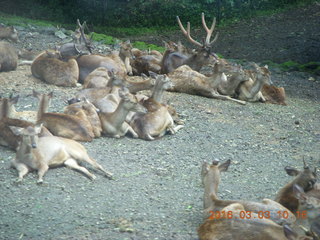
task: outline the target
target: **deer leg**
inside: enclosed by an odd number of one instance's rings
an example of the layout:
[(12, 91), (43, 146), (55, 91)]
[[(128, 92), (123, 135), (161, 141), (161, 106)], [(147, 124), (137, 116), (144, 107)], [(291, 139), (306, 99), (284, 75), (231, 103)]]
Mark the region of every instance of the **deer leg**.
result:
[(232, 98), (229, 96), (221, 95), (217, 93), (213, 92), (210, 94), (212, 94), (212, 98), (214, 98), (224, 100), (228, 100), (236, 102), (240, 104), (245, 105), (246, 103), (246, 101), (244, 101)]
[(17, 169), (18, 173), (18, 178), (17, 182), (21, 182), (23, 179), (23, 178), (29, 171), (28, 167), (25, 164), (21, 163), (12, 163), (13, 166)]
[(133, 129), (130, 125), (126, 126), (128, 127), (126, 133), (129, 132), (132, 136), (134, 138), (138, 138), (139, 136), (138, 135)]
[(83, 160), (87, 162), (93, 166), (97, 169), (98, 169), (105, 173), (106, 177), (110, 178), (110, 180), (113, 176), (113, 174), (112, 173), (105, 170), (100, 164), (96, 162), (97, 161), (93, 159), (88, 156), (86, 156)]
[(43, 183), (43, 177), (48, 170), (49, 168), (50, 167), (46, 164), (42, 164), (38, 170), (38, 179), (37, 183), (39, 184)]
[(91, 173), (84, 167), (80, 166), (75, 159), (70, 158), (64, 162), (65, 165), (70, 168), (73, 169), (77, 170), (83, 173), (87, 176), (92, 180), (94, 180), (96, 177)]

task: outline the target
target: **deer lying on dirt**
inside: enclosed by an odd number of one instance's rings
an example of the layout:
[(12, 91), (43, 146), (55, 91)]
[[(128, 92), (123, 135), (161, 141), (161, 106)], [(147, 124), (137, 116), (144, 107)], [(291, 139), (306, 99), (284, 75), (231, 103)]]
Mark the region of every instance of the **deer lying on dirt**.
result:
[(163, 57), (161, 53), (155, 50), (151, 50), (153, 51), (144, 52), (140, 51), (139, 53), (134, 53), (135, 57), (131, 62), (131, 63), (133, 70), (134, 75), (139, 75), (144, 74), (148, 75), (150, 71), (155, 73), (160, 74), (161, 70), (161, 65), (162, 59)]
[(6, 106), (6, 116), (10, 118), (25, 120), (34, 123), (36, 123), (37, 119), (37, 112), (35, 111), (29, 111), (17, 112), (14, 105), (17, 104), (19, 97), (19, 95), (15, 96), (17, 97), (10, 96), (9, 98), (3, 98), (1, 99)]
[(0, 42), (0, 72), (5, 71), (11, 71), (16, 69), (17, 67), (18, 61), (18, 57), (16, 49), (10, 43), (6, 42)]
[(303, 236), (299, 236), (287, 225), (282, 226), (269, 219), (265, 218), (259, 218), (258, 214), (252, 212), (251, 218), (242, 218), (241, 215), (243, 212), (247, 211), (243, 205), (239, 203), (234, 203), (227, 206), (220, 211), (220, 212), (231, 213), (230, 218), (220, 218), (209, 220), (208, 218), (198, 229), (198, 235), (201, 240), (247, 240), (288, 240), (312, 240), (312, 237)]
[(12, 26), (8, 27), (5, 27), (0, 25), (0, 40), (3, 39), (8, 39), (14, 41), (12, 42), (17, 42), (18, 40), (18, 33), (16, 29)]
[(191, 68), (186, 65), (183, 65), (178, 68), (168, 75), (172, 80), (174, 87), (168, 90), (172, 91), (179, 92), (195, 95), (204, 96), (209, 98), (213, 98), (217, 99), (234, 101), (240, 104), (246, 104), (246, 102), (241, 100), (235, 99), (229, 96), (223, 95), (218, 92), (219, 87), (221, 91), (223, 87), (222, 83), (227, 82), (227, 78), (225, 74), (217, 69), (220, 67), (217, 65), (215, 65), (215, 72), (211, 77), (207, 77), (200, 73), (191, 69)]
[(206, 39), (203, 44), (193, 39), (190, 34), (190, 22), (187, 23), (187, 31), (183, 26), (178, 16), (177, 19), (180, 28), (183, 33), (191, 43), (197, 46), (198, 48), (194, 53), (189, 56), (185, 55), (178, 51), (173, 51), (169, 49), (164, 53), (162, 62), (161, 71), (162, 74), (166, 74), (171, 72), (175, 69), (182, 65), (186, 65), (190, 66), (193, 70), (198, 71), (202, 68), (201, 67), (209, 63), (214, 63), (219, 58), (212, 52), (212, 47), (213, 43), (217, 40), (218, 35), (217, 33), (211, 42), (210, 39), (215, 27), (216, 19), (214, 18), (213, 22), (209, 30), (204, 17), (204, 13), (202, 13), (201, 18), (203, 27), (207, 33)]
[[(207, 218), (210, 211), (219, 211), (223, 208), (231, 204), (236, 203), (241, 204), (245, 210), (251, 213), (268, 212), (268, 218), (278, 224), (282, 224), (284, 223), (291, 224), (295, 222), (296, 218), (294, 214), (277, 202), (270, 199), (263, 199), (262, 202), (258, 202), (242, 200), (224, 200), (218, 199), (217, 193), (218, 185), (220, 181), (220, 171), (227, 171), (230, 162), (228, 161), (220, 165), (218, 160), (214, 160), (211, 165), (204, 163), (202, 167), (202, 179), (204, 186), (205, 190), (204, 195), (204, 206), (205, 208), (204, 213), (204, 217)], [(288, 218), (279, 218), (279, 211), (288, 213)]]
[(304, 160), (304, 168), (302, 171), (295, 169), (297, 168), (289, 167), (285, 167), (285, 170), (288, 175), (296, 177), (293, 180), (288, 183), (282, 188), (280, 189), (275, 198), (275, 201), (278, 202), (291, 211), (291, 212), (296, 213), (299, 208), (299, 201), (296, 197), (296, 195), (293, 190), (293, 186), (296, 184), (300, 186), (307, 193), (313, 189), (315, 184), (317, 180), (316, 169), (312, 170), (307, 165)]
[(90, 123), (84, 113), (76, 116), (59, 113), (47, 112), (52, 96), (53, 98), (53, 93), (45, 94), (41, 94), (35, 91), (32, 92), (34, 96), (39, 99), (39, 107), (37, 115), (37, 123), (42, 123), (53, 135), (68, 138), (79, 141), (92, 141), (94, 137), (94, 134)]
[(136, 96), (128, 92), (119, 91), (119, 96), (120, 94), (121, 99), (117, 107), (116, 107), (115, 111), (107, 113), (101, 112), (99, 114), (100, 119), (102, 127), (103, 133), (104, 134), (111, 137), (118, 138), (122, 137), (129, 133), (135, 138), (138, 137), (137, 133), (133, 130), (131, 126), (125, 121), (127, 116), (130, 111), (139, 111), (143, 110)]
[(264, 84), (261, 90), (261, 92), (265, 99), (266, 103), (276, 104), (283, 105), (287, 105), (286, 100), (286, 96), (285, 91), (283, 87), (278, 87)]
[(64, 113), (68, 115), (71, 115), (76, 116), (84, 120), (88, 121), (89, 125), (90, 124), (95, 137), (100, 137), (101, 135), (102, 130), (101, 123), (99, 118), (98, 113), (100, 110), (98, 109), (91, 103), (86, 99), (85, 98), (77, 102), (69, 105), (64, 108)]
[(262, 96), (261, 90), (264, 84), (270, 85), (271, 83), (271, 78), (270, 76), (271, 74), (267, 66), (261, 67), (260, 67), (256, 64), (254, 64), (254, 68), (256, 68), (252, 71), (247, 70), (247, 72), (250, 76), (249, 80), (242, 82), (239, 86), (237, 90), (238, 98), (241, 100), (252, 102), (256, 102), (258, 101), (265, 102), (266, 100), (263, 95)]
[(30, 126), (25, 128), (11, 127), (12, 131), (17, 135), (22, 135), (22, 141), (17, 151), (15, 159), (12, 161), (12, 165), (18, 170), (19, 176), (18, 181), (22, 181), (23, 177), (31, 170), (38, 170), (38, 183), (43, 183), (43, 177), (50, 167), (54, 167), (64, 165), (81, 172), (91, 179), (95, 179), (95, 176), (84, 167), (80, 166), (77, 161), (87, 162), (97, 169), (101, 170), (108, 178), (113, 177), (111, 173), (106, 171), (101, 165), (97, 163), (94, 159), (90, 158), (85, 148), (79, 143), (73, 140), (54, 136), (42, 137), (38, 136), (41, 129), (41, 125), (34, 126)]
[(168, 130), (172, 134), (173, 134), (183, 127), (182, 125), (174, 126), (174, 121), (169, 111), (167, 106), (161, 103), (163, 92), (168, 88), (172, 87), (172, 83), (170, 79), (165, 75), (156, 75), (156, 84), (153, 91), (151, 97), (145, 100), (141, 100), (142, 105), (147, 109), (147, 113), (135, 113), (130, 120), (130, 124), (139, 137), (146, 140), (154, 140), (155, 138), (159, 138), (165, 135)]
[(79, 70), (78, 65), (76, 60), (70, 59), (66, 62), (60, 60), (60, 56), (59, 52), (55, 52), (45, 51), (37, 56), (33, 62), (31, 66), (31, 71), (33, 76), (42, 80), (43, 81), (53, 85), (69, 87), (73, 87), (77, 85), (79, 74)]
[(83, 83), (83, 88), (102, 88), (107, 86), (110, 79), (110, 77), (107, 69), (103, 67), (99, 67), (90, 73), (85, 79)]

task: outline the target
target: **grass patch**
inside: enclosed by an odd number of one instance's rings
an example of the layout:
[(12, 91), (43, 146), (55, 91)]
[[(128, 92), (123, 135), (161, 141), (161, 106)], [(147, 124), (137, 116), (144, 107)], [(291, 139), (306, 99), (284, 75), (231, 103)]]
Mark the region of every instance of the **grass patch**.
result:
[(295, 71), (308, 72), (313, 74), (320, 75), (320, 62), (311, 62), (303, 64), (293, 61), (288, 61), (280, 64), (272, 62), (273, 61), (265, 61), (261, 63), (264, 64), (266, 64), (271, 67), (275, 67), (279, 68), (284, 71)]

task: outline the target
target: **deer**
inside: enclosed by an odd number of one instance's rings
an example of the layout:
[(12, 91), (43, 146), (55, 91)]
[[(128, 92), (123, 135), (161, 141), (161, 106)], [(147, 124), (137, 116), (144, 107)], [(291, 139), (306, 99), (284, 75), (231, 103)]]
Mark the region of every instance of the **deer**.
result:
[(110, 79), (109, 73), (107, 69), (103, 67), (98, 67), (100, 68), (97, 68), (88, 75), (85, 79), (83, 83), (83, 88), (102, 88), (107, 86)]
[(100, 110), (98, 109), (90, 102), (85, 98), (84, 98), (79, 101), (71, 104), (65, 107), (63, 112), (64, 114), (76, 116), (84, 120), (87, 120), (88, 122), (91, 126), (94, 136), (95, 137), (100, 137), (101, 135), (102, 130), (101, 123), (99, 118), (98, 113)]
[(316, 240), (311, 237), (303, 236), (299, 236), (294, 232), (290, 226), (286, 224), (282, 226), (276, 223), (270, 219), (264, 218), (259, 218), (256, 213), (252, 213), (251, 218), (241, 218), (241, 213), (245, 212), (246, 208), (240, 203), (232, 203), (221, 210), (220, 212), (231, 213), (230, 218), (224, 218), (208, 219), (203, 222), (199, 227), (197, 231), (200, 240), (244, 240), (242, 239), (251, 240), (255, 240), (259, 239), (264, 240), (310, 240)]
[[(9, 107), (11, 103), (9, 103), (11, 99), (5, 98), (0, 98), (0, 145), (7, 147), (15, 151), (18, 147), (20, 142), (21, 142), (21, 137), (14, 134), (10, 128), (11, 126), (20, 127), (24, 127), (33, 126), (35, 125), (31, 122), (24, 120), (12, 118), (9, 117), (10, 109)], [(44, 127), (42, 127), (41, 136), (48, 136), (53, 135)]]
[(264, 98), (266, 103), (277, 104), (286, 106), (287, 105), (286, 101), (286, 97), (285, 90), (283, 87), (278, 87), (271, 85), (264, 84), (261, 90), (261, 92)]
[(307, 193), (313, 189), (315, 184), (317, 180), (316, 167), (313, 171), (306, 163), (303, 159), (304, 166), (303, 170), (299, 170), (295, 168), (289, 166), (285, 167), (285, 169), (286, 173), (290, 176), (294, 176), (294, 178), (279, 190), (275, 198), (275, 201), (279, 203), (291, 211), (291, 212), (295, 213), (298, 211), (299, 207), (299, 201), (296, 197), (296, 195), (293, 190), (293, 186), (296, 184), (298, 185)]
[(3, 72), (12, 71), (16, 69), (18, 64), (18, 57), (17, 52), (14, 46), (7, 42), (2, 42), (1, 40), (0, 45), (0, 72)]
[(18, 173), (18, 182), (21, 182), (26, 174), (31, 170), (37, 170), (38, 176), (37, 183), (43, 183), (43, 178), (48, 169), (50, 168), (64, 165), (72, 169), (78, 170), (92, 180), (96, 178), (94, 174), (90, 173), (86, 168), (79, 165), (78, 162), (84, 162), (88, 163), (97, 169), (103, 172), (106, 177), (112, 178), (112, 173), (107, 171), (95, 160), (89, 156), (84, 146), (73, 140), (55, 136), (39, 137), (39, 134), (41, 130), (42, 124), (38, 125), (30, 126), (24, 128), (18, 127), (11, 127), (12, 131), (17, 135), (22, 136), (22, 140), (14, 158), (11, 163), (13, 167), (17, 169)]
[(17, 112), (14, 105), (17, 104), (17, 103), (19, 99), (19, 95), (18, 95), (14, 97), (11, 94), (9, 98), (2, 98), (1, 100), (6, 106), (6, 116), (10, 118), (19, 119), (25, 120), (34, 123), (36, 123), (37, 119), (37, 112), (35, 111), (29, 111)]
[(93, 140), (94, 136), (93, 130), (91, 125), (84, 113), (77, 115), (78, 116), (59, 113), (47, 112), (51, 100), (53, 96), (53, 92), (46, 94), (41, 94), (33, 90), (33, 96), (39, 99), (39, 108), (37, 114), (37, 123), (42, 123), (53, 135), (68, 138), (79, 141), (87, 141), (89, 142)]
[(229, 96), (223, 95), (219, 93), (218, 89), (223, 87), (223, 83), (228, 81), (226, 76), (223, 72), (219, 71), (219, 65), (216, 63), (214, 73), (211, 77), (207, 77), (200, 73), (191, 69), (189, 66), (185, 65), (179, 67), (168, 75), (172, 80), (174, 87), (168, 90), (178, 92), (185, 93), (193, 95), (205, 96), (205, 97), (224, 100), (228, 100), (244, 105), (246, 104), (246, 101), (241, 100), (233, 98)]
[(156, 138), (160, 138), (165, 135), (168, 130), (172, 134), (174, 134), (184, 126), (182, 125), (175, 126), (174, 121), (166, 105), (162, 104), (162, 97), (164, 90), (172, 86), (171, 80), (165, 75), (156, 75), (156, 84), (153, 91), (152, 95), (148, 99), (140, 101), (143, 106), (147, 109), (147, 113), (136, 113), (131, 117), (130, 124), (139, 137), (146, 140), (153, 140)]
[[(220, 165), (218, 160), (213, 160), (211, 165), (207, 163), (203, 163), (201, 172), (203, 185), (205, 190), (204, 195), (204, 217), (207, 218), (210, 211), (219, 211), (223, 208), (229, 205), (234, 203), (238, 203), (242, 205), (246, 211), (251, 213), (266, 212), (270, 215), (270, 219), (276, 223), (281, 225), (285, 223), (290, 224), (295, 223), (296, 219), (295, 215), (288, 209), (277, 202), (266, 198), (259, 202), (243, 200), (223, 200), (218, 198), (217, 193), (218, 187), (220, 180), (220, 171), (227, 171), (230, 164), (230, 160)], [(288, 218), (279, 218), (279, 212), (285, 212), (288, 214)]]
[(161, 70), (161, 64), (163, 56), (160, 52), (155, 50), (151, 50), (151, 51), (144, 52), (140, 51), (140, 52), (134, 54), (136, 58), (132, 59), (131, 63), (133, 70), (134, 75), (139, 75), (144, 74), (148, 75), (150, 71), (159, 74), (160, 74)]
[(99, 115), (102, 127), (102, 133), (107, 136), (116, 138), (120, 138), (124, 136), (128, 133), (132, 135), (132, 137), (137, 138), (138, 136), (131, 126), (125, 121), (127, 116), (130, 111), (142, 111), (144, 110), (140, 104), (136, 96), (126, 91), (121, 90), (119, 93), (121, 99), (115, 110), (112, 112), (100, 112)]
[(33, 62), (31, 66), (31, 71), (33, 76), (47, 83), (59, 86), (72, 87), (77, 86), (79, 75), (79, 70), (77, 62), (75, 59), (70, 59), (66, 62), (60, 60), (61, 57), (58, 51), (45, 51), (40, 53)]
[(251, 102), (256, 102), (258, 101), (265, 102), (266, 100), (263, 95), (262, 96), (261, 90), (264, 84), (270, 85), (271, 83), (271, 74), (266, 64), (264, 67), (259, 67), (258, 65), (254, 63), (253, 65), (255, 69), (252, 71), (249, 70), (247, 71), (250, 76), (248, 80), (241, 83), (236, 91), (238, 96), (238, 99)]
[(133, 48), (131, 43), (130, 40), (126, 40), (128, 41), (122, 42), (120, 44), (120, 48), (119, 55), (122, 61), (124, 62), (127, 73), (127, 75), (132, 76), (133, 74), (132, 66), (131, 65), (130, 60), (133, 59), (133, 55), (131, 51), (132, 49)]
[(14, 42), (18, 42), (18, 33), (16, 29), (12, 26), (6, 27), (0, 25), (0, 39), (8, 39)]
[(218, 37), (217, 33), (211, 42), (210, 40), (212, 35), (215, 27), (216, 22), (216, 18), (214, 18), (210, 29), (208, 27), (206, 23), (204, 13), (202, 13), (201, 18), (203, 27), (206, 31), (207, 35), (203, 44), (193, 39), (190, 34), (190, 22), (187, 23), (187, 31), (184, 27), (181, 22), (179, 17), (177, 15), (177, 21), (180, 28), (182, 32), (189, 42), (197, 46), (198, 48), (194, 53), (189, 56), (181, 53), (177, 51), (173, 51), (169, 49), (165, 51), (162, 61), (161, 68), (161, 74), (167, 74), (171, 72), (175, 69), (182, 65), (186, 65), (190, 66), (192, 70), (198, 71), (205, 65), (209, 63), (215, 63), (218, 59), (217, 55), (212, 51), (212, 46), (216, 41)]

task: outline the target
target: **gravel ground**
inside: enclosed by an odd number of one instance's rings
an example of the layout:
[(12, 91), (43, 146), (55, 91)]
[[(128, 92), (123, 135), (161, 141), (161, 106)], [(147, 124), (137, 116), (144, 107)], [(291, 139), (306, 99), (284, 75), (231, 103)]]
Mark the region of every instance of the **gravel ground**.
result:
[[(185, 121), (185, 127), (175, 135), (169, 135), (152, 142), (127, 137), (120, 139), (102, 137), (90, 143), (84, 143), (90, 155), (110, 171), (114, 173), (115, 179), (110, 181), (96, 171), (97, 180), (91, 181), (78, 172), (65, 168), (50, 169), (44, 178), (45, 184), (36, 185), (36, 173), (29, 173), (21, 184), (16, 184), (17, 173), (15, 169), (10, 168), (10, 161), (16, 153), (0, 146), (0, 239), (7, 240), (25, 239), (40, 240), (45, 239), (60, 240), (64, 239), (89, 240), (105, 239), (112, 240), (193, 240), (197, 239), (196, 229), (202, 222), (202, 202), (203, 190), (200, 179), (200, 169), (203, 161), (211, 161), (215, 158), (232, 161), (229, 171), (223, 174), (219, 192), (220, 197), (224, 199), (240, 199), (260, 200), (264, 198), (273, 198), (280, 187), (290, 180), (282, 168), (288, 165), (301, 168), (303, 156), (310, 165), (320, 167), (320, 85), (320, 78), (307, 73), (293, 72), (283, 72), (278, 69), (271, 69), (273, 82), (278, 86), (282, 86), (286, 89), (288, 106), (283, 106), (258, 103), (250, 103), (244, 106), (229, 102), (177, 93), (165, 93), (165, 99), (173, 105)], [(31, 76), (30, 66), (19, 66), (16, 71), (0, 74), (0, 95), (7, 96), (11, 93), (20, 95), (18, 110), (35, 110), (37, 105), (35, 99), (29, 95), (33, 89), (43, 92), (55, 91), (51, 111), (61, 111), (64, 105), (64, 100), (72, 97), (80, 88), (62, 88), (45, 84)], [(60, 40), (51, 33), (46, 34), (40, 31), (41, 38), (26, 34), (21, 40), (20, 45), (39, 50), (54, 46)], [(92, 167), (85, 165), (93, 172)]]

